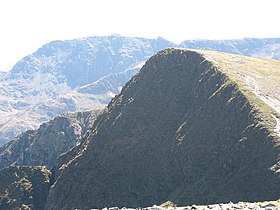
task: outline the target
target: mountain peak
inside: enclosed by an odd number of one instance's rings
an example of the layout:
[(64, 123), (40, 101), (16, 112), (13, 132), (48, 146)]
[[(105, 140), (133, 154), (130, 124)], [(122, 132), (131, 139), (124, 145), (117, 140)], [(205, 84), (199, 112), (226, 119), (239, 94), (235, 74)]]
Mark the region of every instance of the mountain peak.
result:
[[(279, 186), (280, 180), (276, 172), (279, 152), (279, 138), (275, 129), (277, 113), (255, 93), (243, 79), (238, 77), (238, 71), (256, 78), (265, 73), (265, 68), (270, 66), (270, 72), (279, 71), (280, 62), (239, 56), (211, 51), (176, 49), (172, 48), (161, 51), (148, 60), (137, 75), (130, 80), (116, 97), (112, 100), (107, 109), (95, 122), (94, 129), (77, 157), (66, 163), (49, 195), (46, 209), (68, 209), (74, 206), (81, 208), (101, 208), (107, 206), (126, 206), (137, 207), (163, 203), (168, 200), (181, 205), (194, 204), (205, 204), (243, 200), (248, 201), (275, 200), (280, 196)], [(266, 93), (271, 94), (272, 88)]]

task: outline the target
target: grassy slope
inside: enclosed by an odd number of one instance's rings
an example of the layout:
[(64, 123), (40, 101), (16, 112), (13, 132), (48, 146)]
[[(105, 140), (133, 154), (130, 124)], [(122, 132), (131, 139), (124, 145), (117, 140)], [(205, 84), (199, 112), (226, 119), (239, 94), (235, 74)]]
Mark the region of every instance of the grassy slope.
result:
[(237, 55), (218, 52), (214, 51), (196, 50), (198, 52), (204, 55), (206, 59), (210, 61), (232, 81), (236, 83), (241, 91), (249, 100), (254, 105), (259, 116), (260, 123), (263, 125), (267, 125), (269, 129), (275, 129), (277, 121), (280, 117), (280, 61), (276, 60), (266, 59), (262, 59), (244, 56)]
[[(229, 104), (231, 100), (239, 101), (238, 97), (238, 93), (242, 93), (252, 108), (254, 122), (252, 126), (259, 130), (267, 130), (269, 135), (273, 141), (276, 149), (280, 144), (280, 128), (279, 130), (280, 118), (280, 61), (268, 59), (261, 59), (237, 55), (205, 50), (191, 50), (199, 53), (209, 62), (211, 62), (216, 69), (216, 73), (212, 75), (214, 77), (220, 73), (227, 79), (211, 97), (217, 95), (222, 94), (228, 88), (233, 85), (235, 90), (232, 93), (232, 98), (228, 100)], [(171, 201), (174, 197), (174, 202), (184, 202), (188, 200), (189, 194), (188, 190), (183, 190), (182, 195), (179, 191), (175, 191), (171, 197)], [(216, 183), (212, 180), (207, 182), (212, 184), (213, 189), (220, 185), (220, 180)], [(234, 182), (230, 181), (229, 184), (234, 186)], [(272, 170), (279, 172), (279, 167), (275, 167), (278, 169)], [(243, 184), (246, 185), (246, 178)], [(238, 187), (234, 190), (239, 191)], [(267, 139), (264, 135), (262, 138)], [(270, 141), (264, 140), (265, 143)], [(211, 189), (207, 194), (211, 193)], [(250, 169), (254, 170), (256, 169), (252, 168)]]

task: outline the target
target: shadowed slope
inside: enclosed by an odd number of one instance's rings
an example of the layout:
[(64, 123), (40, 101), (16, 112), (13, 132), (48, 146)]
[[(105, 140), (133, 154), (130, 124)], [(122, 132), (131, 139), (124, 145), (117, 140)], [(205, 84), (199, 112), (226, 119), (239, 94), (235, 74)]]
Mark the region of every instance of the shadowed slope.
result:
[(44, 167), (37, 166), (33, 167), (13, 166), (0, 170), (0, 209), (6, 209), (4, 210), (13, 209), (28, 209), (39, 210), (43, 209), (44, 205), (45, 204), (50, 186), (50, 177), (51, 173)]

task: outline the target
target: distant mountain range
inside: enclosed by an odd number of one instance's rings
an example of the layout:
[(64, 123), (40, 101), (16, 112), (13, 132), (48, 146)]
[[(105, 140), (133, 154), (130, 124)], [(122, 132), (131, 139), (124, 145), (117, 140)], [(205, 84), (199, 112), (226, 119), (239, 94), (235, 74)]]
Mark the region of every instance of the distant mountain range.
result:
[(119, 93), (121, 88), (141, 67), (141, 63), (145, 62), (149, 57), (158, 51), (167, 47), (173, 46), (173, 44), (161, 38), (155, 39), (134, 38), (116, 36), (96, 37), (65, 41), (55, 41), (47, 44), (31, 55), (24, 58), (15, 65), (13, 69), (0, 78), (0, 145), (17, 135), (29, 129), (35, 129), (43, 122), (47, 121), (61, 113), (103, 108), (115, 94)]
[(0, 74), (0, 145), (15, 137), (17, 135), (27, 130), (38, 128), (40, 124), (49, 120), (62, 113), (103, 108), (110, 100), (114, 96), (119, 93), (122, 87), (132, 76), (136, 74), (147, 59), (160, 50), (171, 47), (181, 47), (216, 50), (238, 54), (277, 59), (280, 59), (280, 39), (253, 39), (231, 40), (200, 40), (186, 41), (177, 45), (162, 38), (152, 39), (125, 37), (114, 35), (115, 36), (97, 37), (92, 37), (80, 39), (63, 41), (54, 41), (43, 46), (34, 53), (25, 57), (16, 64), (9, 72)]
[(181, 47), (196, 49), (203, 49), (219, 51), (224, 52), (249, 56), (256, 57), (275, 59), (280, 59), (280, 39), (278, 38), (263, 39), (249, 38), (244, 39), (230, 40), (191, 40), (185, 41), (180, 44), (180, 48)]

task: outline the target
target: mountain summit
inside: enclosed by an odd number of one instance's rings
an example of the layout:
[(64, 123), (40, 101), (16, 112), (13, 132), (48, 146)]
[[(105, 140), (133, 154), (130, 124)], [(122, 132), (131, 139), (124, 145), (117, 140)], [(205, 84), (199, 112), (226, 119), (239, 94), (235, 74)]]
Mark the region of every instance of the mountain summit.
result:
[[(279, 127), (280, 115), (276, 105), (279, 101), (280, 85), (280, 61), (252, 58), (243, 56), (210, 51), (178, 49), (166, 49), (156, 54), (148, 60), (137, 75), (132, 78), (109, 104), (106, 111), (97, 118), (87, 140), (68, 156), (57, 174), (57, 178), (50, 191), (45, 209), (99, 208), (111, 206), (144, 207), (171, 201), (179, 205), (196, 204), (207, 204), (223, 202), (274, 200), (280, 198)], [(75, 158), (68, 158), (75, 154)]]

